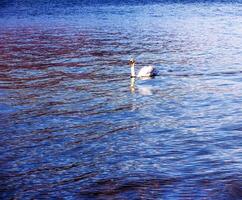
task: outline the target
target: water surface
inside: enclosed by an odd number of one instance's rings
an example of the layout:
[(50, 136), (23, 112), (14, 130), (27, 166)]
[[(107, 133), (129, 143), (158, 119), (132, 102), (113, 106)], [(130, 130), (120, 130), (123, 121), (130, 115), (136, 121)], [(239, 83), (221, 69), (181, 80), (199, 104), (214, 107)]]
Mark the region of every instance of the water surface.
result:
[[(241, 199), (242, 193), (242, 117), (242, 45), (242, 5), (237, 3), (224, 4), (220, 3), (166, 4), (81, 6), (44, 8), (14, 7), (5, 7), (0, 10), (0, 85), (0, 130), (1, 134), (0, 149), (0, 193), (2, 199), (47, 199), (51, 198), (76, 199)], [(155, 65), (160, 72), (160, 76), (150, 80), (135, 80), (134, 88), (130, 87), (130, 70), (127, 62), (133, 56), (137, 61), (137, 68), (149, 64)]]

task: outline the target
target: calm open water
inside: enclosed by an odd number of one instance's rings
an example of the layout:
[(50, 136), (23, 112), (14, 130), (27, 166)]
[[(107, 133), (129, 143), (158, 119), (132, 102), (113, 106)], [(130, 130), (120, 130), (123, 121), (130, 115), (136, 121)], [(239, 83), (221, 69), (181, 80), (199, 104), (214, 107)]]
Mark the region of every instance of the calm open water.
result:
[[(242, 3), (204, 3), (182, 4), (170, 4), (75, 6), (66, 7), (47, 5), (39, 7), (12, 5), (0, 9), (0, 164), (0, 199), (175, 199), (242, 199)], [(149, 64), (156, 65), (161, 75), (151, 80), (135, 80), (135, 88), (130, 88), (130, 71), (128, 60), (133, 56), (137, 61), (137, 68)]]

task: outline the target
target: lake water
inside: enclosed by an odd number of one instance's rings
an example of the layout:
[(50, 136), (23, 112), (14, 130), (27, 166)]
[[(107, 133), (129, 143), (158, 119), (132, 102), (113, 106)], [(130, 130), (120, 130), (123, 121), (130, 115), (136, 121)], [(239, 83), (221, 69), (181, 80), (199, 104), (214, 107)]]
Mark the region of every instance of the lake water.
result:
[[(22, 6), (16, 4), (0, 8), (0, 178), (0, 199), (180, 199), (242, 199), (242, 31), (242, 4), (237, 3), (139, 4), (139, 5), (131, 4), (86, 6), (70, 5), (64, 6), (44, 5), (35, 7), (30, 5)], [(137, 71), (140, 67), (150, 64), (155, 65), (161, 75), (147, 80), (136, 79), (131, 88), (130, 71), (128, 60), (133, 57), (137, 62)]]

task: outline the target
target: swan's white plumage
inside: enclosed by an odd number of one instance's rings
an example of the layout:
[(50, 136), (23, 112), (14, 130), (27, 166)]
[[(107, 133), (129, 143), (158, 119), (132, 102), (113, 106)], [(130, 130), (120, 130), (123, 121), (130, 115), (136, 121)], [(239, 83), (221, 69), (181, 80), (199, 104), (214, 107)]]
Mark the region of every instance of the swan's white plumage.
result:
[(158, 75), (157, 74), (157, 73), (156, 69), (152, 66), (146, 66), (142, 68), (141, 69), (138, 74), (137, 77), (150, 77)]
[[(144, 77), (144, 78), (147, 77), (152, 77), (158, 75), (158, 72), (153, 66), (149, 65), (150, 66), (146, 66), (142, 68), (141, 69), (138, 74), (137, 77), (141, 78)], [(131, 78), (132, 78), (136, 77), (135, 72), (135, 61), (132, 57), (132, 60), (131, 58), (129, 62), (131, 69)]]

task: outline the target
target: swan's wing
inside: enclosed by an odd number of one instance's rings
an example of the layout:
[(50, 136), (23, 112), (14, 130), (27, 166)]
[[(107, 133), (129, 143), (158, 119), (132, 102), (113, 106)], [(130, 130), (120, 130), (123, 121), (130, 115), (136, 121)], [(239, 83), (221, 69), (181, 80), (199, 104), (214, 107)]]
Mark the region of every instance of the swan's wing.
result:
[(148, 77), (152, 76), (157, 75), (158, 72), (157, 71), (153, 66), (146, 66), (142, 68), (141, 69), (138, 74), (138, 77)]
[(150, 76), (150, 75), (153, 70), (153, 66), (146, 66), (142, 68), (141, 68), (138, 74), (138, 77), (143, 77)]

